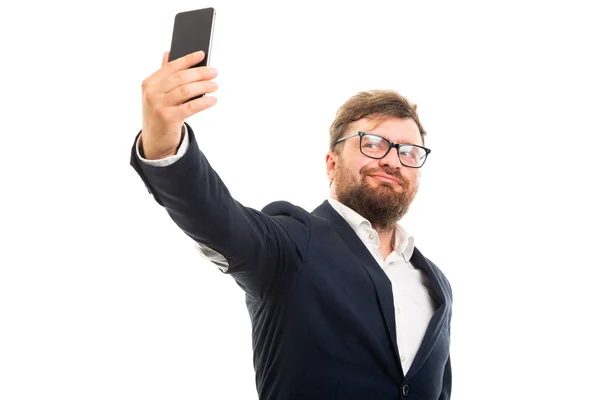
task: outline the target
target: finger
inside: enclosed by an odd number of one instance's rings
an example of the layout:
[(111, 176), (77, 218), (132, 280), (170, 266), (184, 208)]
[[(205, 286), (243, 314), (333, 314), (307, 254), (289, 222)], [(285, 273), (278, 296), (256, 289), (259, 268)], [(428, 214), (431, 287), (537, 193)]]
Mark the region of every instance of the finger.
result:
[(158, 88), (164, 93), (169, 92), (180, 86), (193, 82), (206, 81), (214, 78), (219, 74), (214, 68), (208, 67), (197, 67), (175, 72), (164, 79)]
[(203, 94), (212, 93), (218, 89), (218, 85), (213, 81), (202, 81), (198, 82), (194, 82), (179, 86), (164, 95), (164, 105), (167, 106), (179, 105), (189, 100), (190, 99)]
[(187, 102), (177, 107), (173, 110), (176, 118), (184, 120), (195, 114), (199, 112), (207, 109), (213, 106), (217, 103), (217, 98), (213, 96), (203, 96), (203, 97)]
[(203, 51), (198, 51), (184, 56), (167, 63), (157, 71), (151, 75), (145, 80), (147, 85), (152, 85), (177, 71), (183, 70), (191, 67), (199, 63), (204, 59), (205, 55)]
[(163, 54), (162, 62), (161, 67), (161, 68), (165, 66), (168, 62), (170, 52), (168, 51)]
[(161, 74), (161, 78), (172, 74), (175, 72), (184, 70), (188, 69), (201, 62), (205, 58), (205, 54), (202, 50), (197, 52), (191, 53), (184, 56), (176, 59), (168, 63), (159, 71)]

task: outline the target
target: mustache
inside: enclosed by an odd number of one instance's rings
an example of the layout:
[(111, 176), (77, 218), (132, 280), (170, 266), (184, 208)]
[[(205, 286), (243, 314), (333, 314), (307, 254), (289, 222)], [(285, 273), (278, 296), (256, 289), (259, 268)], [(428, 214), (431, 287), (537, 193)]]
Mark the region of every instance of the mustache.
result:
[(363, 168), (360, 172), (363, 177), (376, 174), (388, 175), (389, 177), (397, 180), (403, 188), (408, 188), (408, 181), (398, 172), (393, 169), (367, 169)]

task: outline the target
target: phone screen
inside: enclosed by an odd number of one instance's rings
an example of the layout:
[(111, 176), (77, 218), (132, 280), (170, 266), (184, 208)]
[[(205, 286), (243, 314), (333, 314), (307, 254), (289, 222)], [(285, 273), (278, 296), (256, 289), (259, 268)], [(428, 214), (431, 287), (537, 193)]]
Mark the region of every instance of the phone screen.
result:
[(181, 12), (177, 14), (175, 18), (169, 60), (171, 61), (186, 55), (200, 50), (204, 51), (206, 55), (203, 61), (192, 67), (204, 66), (208, 65), (210, 53), (211, 42), (211, 38), (213, 30), (215, 12), (214, 8), (205, 8), (203, 9)]

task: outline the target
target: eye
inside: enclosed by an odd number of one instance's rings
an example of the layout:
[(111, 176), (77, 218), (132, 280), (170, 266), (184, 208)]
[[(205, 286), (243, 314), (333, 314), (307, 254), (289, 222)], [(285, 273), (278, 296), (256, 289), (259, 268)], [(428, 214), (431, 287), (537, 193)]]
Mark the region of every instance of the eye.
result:
[(423, 152), (421, 148), (413, 146), (402, 146), (400, 149), (400, 157), (407, 160), (418, 160), (422, 158), (423, 154), (422, 155)]

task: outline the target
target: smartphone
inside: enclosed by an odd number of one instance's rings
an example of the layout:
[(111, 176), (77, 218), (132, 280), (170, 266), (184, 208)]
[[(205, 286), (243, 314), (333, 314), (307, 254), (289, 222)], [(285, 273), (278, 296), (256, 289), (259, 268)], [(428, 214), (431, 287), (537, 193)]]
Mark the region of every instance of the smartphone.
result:
[[(204, 51), (206, 57), (199, 63), (191, 67), (207, 66), (210, 60), (211, 45), (216, 12), (213, 7), (201, 9), (181, 12), (175, 15), (169, 60), (171, 61), (200, 50)], [(203, 95), (190, 99), (191, 100), (204, 96)]]

